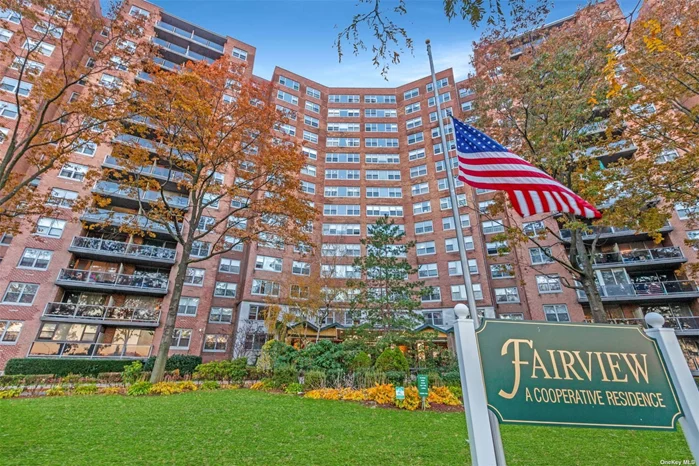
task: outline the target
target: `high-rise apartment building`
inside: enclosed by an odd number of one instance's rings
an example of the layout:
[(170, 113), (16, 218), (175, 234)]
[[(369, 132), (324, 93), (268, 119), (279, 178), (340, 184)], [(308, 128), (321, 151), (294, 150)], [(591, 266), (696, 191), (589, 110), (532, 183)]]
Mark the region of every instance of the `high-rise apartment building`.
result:
[[(297, 140), (308, 160), (299, 176), (306, 196), (320, 210), (311, 234), (317, 248), (313, 257), (299, 248), (268, 243), (247, 244), (230, 253), (201, 262), (191, 269), (183, 289), (171, 354), (200, 354), (206, 361), (255, 354), (267, 338), (263, 323), (265, 307), (275, 300), (283, 304), (293, 290), (289, 284), (296, 278), (330, 272), (341, 288), (347, 278), (358, 278), (352, 266), (353, 258), (364, 253), (360, 240), (379, 216), (387, 216), (404, 228), (407, 238), (417, 242), (408, 259), (419, 266), (418, 278), (435, 290), (421, 304), (426, 323), (448, 340), (455, 304), (466, 300), (455, 229), (462, 227), (478, 310), (485, 317), (579, 322), (587, 319), (586, 298), (555, 279), (564, 272), (536, 248), (516, 247), (504, 255), (494, 236), (503, 231), (503, 223), (483, 215), (495, 193), (471, 188), (457, 181), (460, 219), (453, 219), (447, 184), (445, 149), (456, 161), (447, 112), (469, 119), (475, 96), (467, 80), (456, 82), (451, 68), (437, 73), (438, 91), (444, 114), (438, 116), (430, 76), (395, 88), (331, 88), (278, 67), (270, 78), (273, 89), (268, 103), (294, 116), (283, 131)], [(139, 203), (108, 179), (87, 184), (83, 176), (88, 167), (120, 168), (111, 153), (113, 145), (125, 140), (152, 147), (152, 141), (118, 133), (111, 144), (104, 144), (77, 155), (59, 170), (43, 176), (37, 189), (65, 192), (66, 198), (95, 192), (111, 198), (110, 212), (90, 211), (71, 223), (71, 212), (56, 218), (28, 219), (25, 233), (0, 243), (0, 367), (13, 357), (141, 358), (154, 354), (162, 334), (163, 311), (169, 304), (173, 266), (181, 255), (165, 231), (154, 225), (147, 225), (153, 235), (145, 239), (118, 232), (118, 223), (138, 214)], [(645, 311), (660, 311), (677, 331), (692, 369), (699, 372), (699, 287), (681, 274), (681, 265), (697, 259), (697, 252), (684, 243), (699, 234), (684, 227), (685, 212), (678, 209), (657, 245), (648, 235), (611, 227), (600, 234), (601, 252), (594, 262), (602, 296), (613, 323), (641, 324)], [(232, 38), (222, 36), (180, 19), (143, 0), (128, 1), (129, 14), (147, 17), (146, 36), (160, 48), (155, 63), (174, 72), (185, 60), (215, 60), (225, 54), (247, 63), (250, 78), (265, 81), (252, 75), (256, 48)], [(323, 338), (341, 338), (343, 329), (352, 324), (343, 312), (335, 312), (320, 324)], [(142, 170), (154, 178), (167, 179), (167, 168), (156, 165)], [(617, 153), (600, 156), (604, 159), (631, 155), (635, 149), (632, 140)], [(444, 118), (449, 148), (441, 147), (438, 118)], [(186, 206), (188, 196), (173, 184), (172, 196)], [(524, 222), (523, 228), (536, 232), (542, 227), (535, 218)], [(565, 249), (566, 245), (549, 236), (544, 242), (547, 247)], [(88, 228), (110, 216), (113, 227)], [(148, 75), (139, 71), (129, 78), (148, 81)], [(221, 173), (222, 182), (232, 182), (235, 174)], [(4, 62), (3, 76), (12, 77), (12, 68)]]

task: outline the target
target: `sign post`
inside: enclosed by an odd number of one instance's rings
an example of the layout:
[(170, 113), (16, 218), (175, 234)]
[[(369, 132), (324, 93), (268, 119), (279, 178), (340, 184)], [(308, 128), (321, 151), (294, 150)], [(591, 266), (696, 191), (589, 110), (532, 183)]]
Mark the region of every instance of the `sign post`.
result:
[(417, 374), (417, 385), (418, 393), (422, 400), (422, 405), (424, 411), (425, 405), (426, 399), (429, 394), (429, 389), (428, 376), (424, 374)]
[(405, 398), (404, 387), (400, 386), (397, 386), (395, 389), (395, 395), (397, 400), (404, 400)]

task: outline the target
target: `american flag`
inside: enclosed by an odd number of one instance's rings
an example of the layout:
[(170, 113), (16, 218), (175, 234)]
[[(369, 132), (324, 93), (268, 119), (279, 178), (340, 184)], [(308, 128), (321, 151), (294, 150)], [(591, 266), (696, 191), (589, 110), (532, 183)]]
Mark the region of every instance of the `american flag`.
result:
[(452, 117), (454, 127), (459, 166), (459, 179), (476, 188), (506, 191), (510, 201), (515, 209), (523, 218), (541, 213), (565, 212), (588, 218), (598, 218), (602, 216), (597, 209), (572, 191), (544, 172), (510, 151), (480, 131)]

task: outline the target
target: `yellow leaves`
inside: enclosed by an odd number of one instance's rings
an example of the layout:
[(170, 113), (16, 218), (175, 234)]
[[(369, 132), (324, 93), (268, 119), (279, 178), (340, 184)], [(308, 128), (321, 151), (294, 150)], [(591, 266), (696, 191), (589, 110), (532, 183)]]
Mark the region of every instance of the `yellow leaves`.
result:
[(680, 27), (680, 25), (676, 25), (673, 29), (673, 33), (674, 33), (676, 37), (682, 37), (682, 31)]
[(647, 49), (652, 52), (662, 52), (668, 49), (663, 41), (657, 37), (651, 36), (644, 36), (643, 39)]
[(662, 27), (659, 21), (655, 19), (651, 19), (644, 21), (642, 24), (644, 28), (646, 28), (651, 35), (655, 35), (659, 34), (662, 30)]
[(598, 104), (598, 100), (593, 96), (591, 96), (587, 101), (589, 105), (593, 106)]

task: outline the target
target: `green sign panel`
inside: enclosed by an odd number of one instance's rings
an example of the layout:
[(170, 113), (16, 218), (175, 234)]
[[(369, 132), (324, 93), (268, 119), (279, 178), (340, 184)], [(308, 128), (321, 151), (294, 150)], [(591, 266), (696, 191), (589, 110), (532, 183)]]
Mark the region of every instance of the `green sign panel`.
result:
[(404, 400), (405, 398), (404, 387), (400, 386), (397, 386), (395, 389), (396, 393), (395, 394), (397, 400)]
[(529, 321), (484, 320), (480, 328), (476, 331), (489, 408), (494, 411), (502, 423), (533, 424), (643, 429), (674, 429), (676, 421), (682, 414), (678, 399), (656, 342), (647, 336), (640, 327), (596, 324), (553, 323)]
[(429, 395), (429, 391), (428, 376), (424, 374), (418, 374), (417, 377), (417, 383), (418, 393), (420, 397), (426, 397)]

